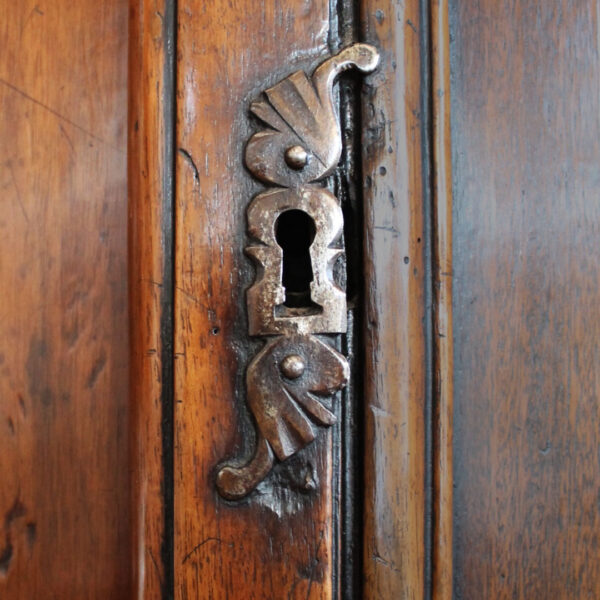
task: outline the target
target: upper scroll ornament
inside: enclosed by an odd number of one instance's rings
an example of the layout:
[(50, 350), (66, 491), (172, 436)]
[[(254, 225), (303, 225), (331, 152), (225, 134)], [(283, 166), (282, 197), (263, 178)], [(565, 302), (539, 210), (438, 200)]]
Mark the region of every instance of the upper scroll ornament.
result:
[(324, 178), (334, 170), (340, 158), (342, 148), (341, 133), (333, 98), (333, 84), (336, 77), (345, 70), (354, 67), (365, 73), (374, 71), (380, 56), (372, 45), (357, 43), (343, 50), (321, 64), (310, 79), (303, 71), (297, 71), (264, 92), (265, 98), (252, 103), (250, 110), (270, 128), (253, 135), (247, 144), (245, 158), (247, 167), (258, 179), (286, 187), (295, 187)]

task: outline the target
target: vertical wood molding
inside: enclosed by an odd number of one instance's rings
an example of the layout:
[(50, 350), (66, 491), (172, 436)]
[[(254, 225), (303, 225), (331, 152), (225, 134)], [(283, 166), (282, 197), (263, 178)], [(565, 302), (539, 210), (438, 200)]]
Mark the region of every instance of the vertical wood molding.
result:
[(4, 600), (109, 598), (113, 600), (130, 600), (128, 405), (127, 222), (126, 124), (127, 114), (127, 0), (62, 0), (35, 3), (0, 0), (0, 180), (2, 188), (0, 218), (0, 597)]
[(130, 0), (128, 193), (129, 197), (129, 296), (131, 355), (130, 397), (132, 424), (131, 450), (132, 468), (132, 539), (133, 598), (171, 598), (173, 584), (170, 561), (171, 525), (169, 516), (170, 456), (168, 447), (172, 388), (170, 373), (172, 360), (172, 282), (172, 131), (171, 115), (174, 89), (172, 64), (174, 1), (164, 0), (158, 8), (155, 2)]
[(399, 4), (391, 1), (361, 0), (364, 40), (378, 47), (382, 56), (379, 70), (367, 79), (363, 96), (363, 157), (365, 233), (365, 434), (364, 579), (364, 597), (368, 599), (391, 598), (398, 599), (423, 598), (425, 594), (426, 531), (426, 449), (425, 432), (426, 394), (426, 279), (423, 165), (421, 30), (420, 1), (412, 0)]
[(477, 2), (452, 2), (449, 6), (452, 42), (453, 282), (455, 419), (454, 424), (454, 585), (456, 598), (575, 599), (599, 597), (600, 583), (600, 453), (600, 318), (600, 195), (600, 63), (599, 59), (600, 5), (597, 0), (534, 2), (523, 0), (481, 0)]
[(250, 198), (261, 189), (243, 166), (243, 148), (258, 124), (249, 117), (248, 104), (266, 88), (299, 68), (310, 72), (330, 51), (328, 45), (330, 21), (328, 0), (318, 0), (309, 4), (268, 0), (262, 3), (222, 0), (179, 0), (178, 5), (177, 121), (175, 303), (175, 598), (237, 598), (245, 600), (268, 598), (334, 598), (335, 549), (332, 430), (326, 430), (302, 453), (278, 465), (262, 484), (244, 500), (231, 502), (220, 497), (215, 486), (218, 469), (232, 458), (248, 456), (253, 450), (254, 426), (246, 407), (244, 378), (247, 362), (262, 345), (249, 337), (244, 293), (254, 278), (254, 268), (244, 253), (246, 242), (246, 207)]
[(453, 479), (452, 472), (453, 373), (452, 286), (452, 184), (450, 118), (450, 75), (448, 0), (432, 0), (430, 5), (432, 82), (431, 89), (432, 115), (432, 207), (433, 226), (432, 231), (433, 327), (433, 396), (432, 475), (433, 483), (432, 506), (432, 600), (448, 600), (452, 598), (452, 501)]

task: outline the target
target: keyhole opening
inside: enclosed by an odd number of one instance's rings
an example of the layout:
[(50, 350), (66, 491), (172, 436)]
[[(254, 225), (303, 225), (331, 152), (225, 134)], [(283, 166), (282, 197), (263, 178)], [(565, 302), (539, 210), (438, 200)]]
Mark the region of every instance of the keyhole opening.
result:
[(311, 300), (310, 283), (313, 279), (312, 261), (309, 250), (314, 240), (316, 233), (316, 227), (313, 219), (304, 211), (294, 209), (283, 212), (278, 218), (275, 224), (275, 234), (276, 240), (283, 252), (282, 269), (282, 284), (285, 289), (285, 296), (284, 307), (295, 309), (303, 309), (304, 314), (318, 312), (321, 307)]

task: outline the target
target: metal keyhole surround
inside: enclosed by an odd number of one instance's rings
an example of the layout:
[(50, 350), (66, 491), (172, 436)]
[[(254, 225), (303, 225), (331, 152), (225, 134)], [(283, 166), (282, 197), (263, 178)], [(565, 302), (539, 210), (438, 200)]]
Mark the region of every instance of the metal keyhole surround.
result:
[(310, 249), (316, 234), (316, 228), (314, 220), (304, 211), (296, 209), (286, 211), (279, 215), (275, 224), (275, 233), (276, 241), (283, 251), (282, 264), (282, 284), (285, 289), (285, 298), (284, 305), (291, 308), (309, 307), (315, 305), (311, 300), (310, 283), (313, 279), (313, 273)]
[(321, 428), (335, 425), (336, 415), (323, 399), (333, 397), (347, 384), (350, 375), (348, 361), (325, 336), (345, 333), (347, 329), (346, 294), (333, 280), (332, 265), (344, 251), (336, 243), (343, 231), (344, 220), (339, 200), (319, 182), (332, 173), (341, 157), (342, 136), (332, 89), (337, 76), (352, 66), (367, 74), (376, 68), (380, 56), (372, 45), (358, 43), (345, 48), (319, 65), (310, 77), (301, 71), (296, 71), (269, 88), (250, 105), (250, 111), (262, 122), (261, 129), (252, 135), (245, 149), (245, 161), (250, 173), (271, 187), (253, 197), (247, 209), (247, 222), (250, 241), (245, 253), (256, 263), (256, 279), (246, 291), (249, 335), (263, 337), (264, 345), (251, 361), (246, 371), (246, 400), (257, 426), (254, 456), (220, 465), (216, 480), (218, 492), (228, 500), (239, 500), (251, 493), (268, 474), (276, 461), (284, 461), (312, 443)]

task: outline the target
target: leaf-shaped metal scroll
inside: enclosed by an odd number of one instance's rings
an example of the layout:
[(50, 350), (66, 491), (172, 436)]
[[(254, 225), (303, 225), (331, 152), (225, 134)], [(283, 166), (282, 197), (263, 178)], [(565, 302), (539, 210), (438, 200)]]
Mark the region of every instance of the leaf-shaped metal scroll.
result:
[(354, 44), (321, 64), (314, 73), (311, 81), (303, 71), (296, 72), (267, 90), (264, 98), (251, 104), (251, 111), (271, 128), (253, 135), (246, 148), (246, 165), (255, 176), (264, 181), (288, 187), (293, 187), (320, 179), (330, 174), (337, 165), (341, 154), (342, 146), (340, 127), (333, 100), (333, 84), (337, 74), (354, 66), (363, 72), (372, 72), (376, 67), (379, 57), (375, 47), (365, 44)]
[(246, 495), (267, 475), (273, 463), (273, 454), (280, 460), (284, 460), (297, 452), (314, 440), (316, 434), (314, 424), (328, 426), (335, 423), (336, 417), (322, 402), (322, 396), (331, 396), (346, 385), (349, 374), (348, 363), (344, 357), (325, 343), (312, 335), (293, 335), (276, 338), (267, 344), (249, 365), (246, 378), (248, 403), (257, 424), (257, 451), (249, 463), (240, 467), (224, 466), (218, 474), (217, 485), (222, 495), (230, 499), (237, 499)]

